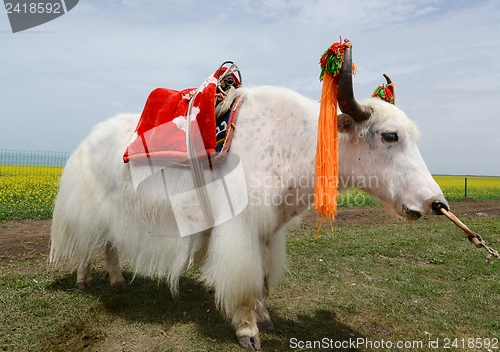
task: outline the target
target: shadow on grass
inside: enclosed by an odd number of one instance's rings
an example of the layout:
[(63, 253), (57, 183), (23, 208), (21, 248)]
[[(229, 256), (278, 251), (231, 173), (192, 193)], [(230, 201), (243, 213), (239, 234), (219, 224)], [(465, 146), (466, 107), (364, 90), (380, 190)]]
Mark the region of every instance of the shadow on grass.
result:
[[(104, 314), (122, 318), (127, 321), (144, 323), (154, 325), (163, 332), (167, 331), (175, 324), (190, 324), (194, 323), (200, 335), (207, 340), (237, 345), (237, 338), (228, 320), (224, 319), (215, 306), (213, 293), (205, 288), (201, 282), (191, 277), (181, 277), (179, 284), (179, 295), (173, 298), (168, 287), (165, 283), (142, 277), (136, 277), (132, 280), (133, 275), (130, 271), (122, 273), (127, 283), (126, 289), (117, 289), (110, 286), (108, 281), (101, 273), (93, 273), (93, 287), (82, 292), (86, 295), (96, 296), (103, 306)], [(275, 327), (275, 331), (271, 333), (262, 333), (261, 338), (264, 350), (282, 351), (291, 349), (295, 343), (296, 348), (310, 350), (305, 344), (309, 341), (323, 341), (323, 345), (313, 350), (359, 351), (354, 348), (326, 348), (326, 338), (331, 343), (338, 341), (347, 341), (361, 337), (357, 332), (337, 320), (334, 312), (324, 309), (315, 309), (311, 315), (303, 314), (290, 319), (284, 316), (277, 310), (269, 309)], [(51, 289), (61, 291), (74, 291), (78, 294), (82, 294), (75, 288), (76, 272), (60, 278), (52, 284)], [(80, 337), (77, 340), (93, 339), (106, 339), (102, 336)], [(66, 338), (68, 328), (66, 326), (61, 340)], [(91, 321), (87, 323), (95, 326), (95, 322)], [(269, 301), (272, 307), (272, 294)], [(82, 323), (76, 323), (77, 328)], [(82, 331), (81, 326), (77, 331)]]

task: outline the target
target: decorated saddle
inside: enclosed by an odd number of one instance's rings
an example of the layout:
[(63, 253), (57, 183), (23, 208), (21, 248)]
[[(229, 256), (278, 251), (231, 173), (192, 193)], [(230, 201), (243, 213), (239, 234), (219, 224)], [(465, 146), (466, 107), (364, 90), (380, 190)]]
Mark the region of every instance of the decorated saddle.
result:
[(138, 163), (185, 167), (189, 166), (189, 158), (195, 157), (202, 162), (205, 167), (211, 167), (223, 160), (230, 146), (240, 105), (240, 96), (235, 95), (235, 91), (241, 84), (241, 75), (237, 66), (231, 62), (226, 62), (198, 88), (190, 88), (179, 91), (165, 88), (158, 88), (152, 91), (148, 97), (139, 121), (131, 140), (123, 156), (123, 160), (126, 164), (131, 161)]

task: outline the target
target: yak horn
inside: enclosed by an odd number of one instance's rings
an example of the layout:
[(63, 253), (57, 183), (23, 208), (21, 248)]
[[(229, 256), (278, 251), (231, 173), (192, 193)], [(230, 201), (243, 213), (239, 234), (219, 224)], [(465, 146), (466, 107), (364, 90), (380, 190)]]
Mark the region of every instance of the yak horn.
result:
[(387, 84), (391, 84), (392, 82), (392, 81), (389, 76), (388, 76), (384, 73), (383, 75), (387, 82)]
[(338, 97), (338, 101), (340, 109), (343, 113), (350, 115), (356, 122), (361, 122), (371, 117), (371, 109), (358, 103), (354, 97), (352, 77), (352, 47), (345, 47), (344, 56), (344, 61), (341, 68), (339, 80)]
[(393, 95), (392, 104), (396, 105), (396, 100), (395, 87), (392, 81), (389, 76), (384, 73), (383, 75), (387, 82), (387, 86), (386, 87), (391, 91)]

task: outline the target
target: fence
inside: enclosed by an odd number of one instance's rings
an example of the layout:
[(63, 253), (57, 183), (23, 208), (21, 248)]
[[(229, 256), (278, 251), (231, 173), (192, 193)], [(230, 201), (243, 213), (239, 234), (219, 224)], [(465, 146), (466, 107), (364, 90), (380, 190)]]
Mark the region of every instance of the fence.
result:
[(488, 176), (455, 176), (435, 175), (434, 178), (441, 188), (447, 200), (460, 200), (464, 198), (471, 198), (479, 200), (496, 199), (500, 199), (500, 177)]
[(0, 221), (20, 219), (51, 219), (53, 207), (58, 187), (58, 183), (63, 167), (71, 153), (59, 152), (27, 151), (7, 150), (0, 149)]

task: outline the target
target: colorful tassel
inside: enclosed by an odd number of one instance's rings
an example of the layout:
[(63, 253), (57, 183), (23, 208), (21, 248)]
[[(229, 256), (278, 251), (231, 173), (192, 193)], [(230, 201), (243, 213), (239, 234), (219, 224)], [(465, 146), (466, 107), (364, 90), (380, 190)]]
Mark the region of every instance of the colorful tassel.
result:
[(395, 104), (395, 88), (394, 83), (390, 83), (386, 85), (381, 85), (376, 88), (372, 95), (372, 97), (377, 97), (389, 103), (394, 104)]
[(332, 44), (323, 54), (320, 59), (320, 63), (321, 69), (320, 78), (323, 82), (318, 125), (318, 135), (315, 167), (314, 206), (319, 218), (318, 235), (323, 221), (326, 217), (332, 222), (334, 218), (337, 207), (338, 185), (338, 142), (337, 119), (337, 98), (339, 75), (343, 63), (345, 48), (353, 45), (347, 39), (344, 43), (338, 42)]

